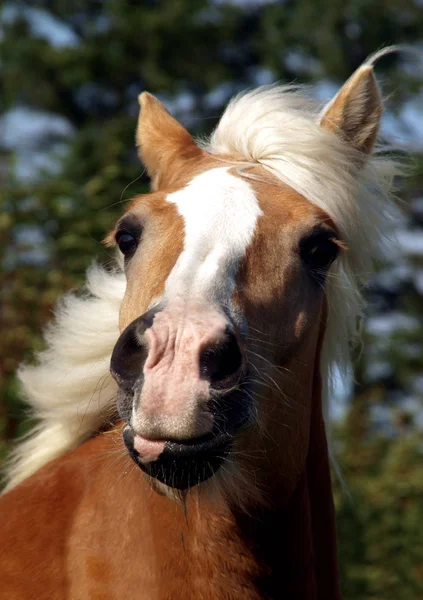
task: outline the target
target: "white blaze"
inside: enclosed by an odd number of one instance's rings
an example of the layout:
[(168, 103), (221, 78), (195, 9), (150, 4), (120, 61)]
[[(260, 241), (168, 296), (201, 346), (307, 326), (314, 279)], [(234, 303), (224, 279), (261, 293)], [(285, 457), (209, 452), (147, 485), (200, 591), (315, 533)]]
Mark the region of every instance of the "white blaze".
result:
[(252, 187), (245, 181), (229, 173), (229, 166), (210, 170), (198, 175), (183, 189), (168, 195), (166, 200), (175, 204), (185, 223), (185, 233), (184, 248), (166, 282), (165, 295), (168, 299), (206, 299), (214, 304), (229, 301), (233, 292), (238, 265), (252, 240), (258, 218), (262, 213)]

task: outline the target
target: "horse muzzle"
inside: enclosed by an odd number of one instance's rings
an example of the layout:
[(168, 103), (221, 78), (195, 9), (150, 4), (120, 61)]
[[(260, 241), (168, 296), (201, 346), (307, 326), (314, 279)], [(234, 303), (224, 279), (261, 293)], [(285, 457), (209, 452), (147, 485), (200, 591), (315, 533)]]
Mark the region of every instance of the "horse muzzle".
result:
[(205, 481), (214, 475), (230, 452), (234, 436), (226, 432), (215, 435), (209, 435), (189, 442), (159, 441), (151, 441), (136, 435), (130, 427), (126, 426), (123, 433), (124, 442), (131, 457), (144, 472), (151, 477), (170, 487), (180, 490), (185, 490)]
[(251, 396), (247, 391), (245, 354), (241, 348), (241, 339), (230, 320), (217, 310), (184, 306), (150, 311), (132, 322), (122, 333), (113, 351), (110, 370), (119, 386), (118, 411), (127, 424), (122, 437), (130, 455), (143, 471), (168, 486), (183, 490), (209, 479), (219, 468), (230, 452), (235, 433), (251, 421)]

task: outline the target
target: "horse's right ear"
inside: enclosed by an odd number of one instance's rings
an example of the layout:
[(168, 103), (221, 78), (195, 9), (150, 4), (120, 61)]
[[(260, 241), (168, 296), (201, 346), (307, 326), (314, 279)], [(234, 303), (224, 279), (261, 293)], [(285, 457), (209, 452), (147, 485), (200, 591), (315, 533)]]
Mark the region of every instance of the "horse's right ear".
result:
[(167, 185), (176, 169), (183, 166), (178, 162), (192, 159), (201, 156), (202, 152), (186, 129), (175, 119), (169, 113), (161, 102), (149, 93), (145, 92), (139, 95), (140, 112), (136, 136), (136, 140), (139, 156), (147, 170), (152, 182), (152, 189), (156, 190)]

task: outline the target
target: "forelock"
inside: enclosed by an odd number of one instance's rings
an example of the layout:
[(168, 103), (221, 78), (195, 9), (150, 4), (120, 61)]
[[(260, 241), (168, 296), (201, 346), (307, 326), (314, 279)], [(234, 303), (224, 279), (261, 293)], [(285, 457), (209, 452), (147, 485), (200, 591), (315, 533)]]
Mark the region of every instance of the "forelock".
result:
[(384, 152), (371, 156), (364, 167), (357, 168), (356, 153), (340, 136), (321, 127), (319, 123), (322, 106), (308, 96), (303, 88), (295, 86), (265, 86), (237, 96), (230, 102), (219, 123), (209, 140), (202, 143), (203, 148), (212, 154), (237, 160), (244, 165), (260, 165), (326, 213), (333, 221), (348, 249), (332, 268), (327, 280), (326, 289), (329, 306), (329, 317), (323, 353), (326, 371), (336, 364), (343, 369), (348, 367), (351, 342), (355, 340), (357, 333), (357, 319), (361, 314), (363, 303), (360, 289), (371, 273), (374, 260), (380, 256), (383, 242), (395, 212), (391, 197), (393, 177), (401, 172), (399, 164)]

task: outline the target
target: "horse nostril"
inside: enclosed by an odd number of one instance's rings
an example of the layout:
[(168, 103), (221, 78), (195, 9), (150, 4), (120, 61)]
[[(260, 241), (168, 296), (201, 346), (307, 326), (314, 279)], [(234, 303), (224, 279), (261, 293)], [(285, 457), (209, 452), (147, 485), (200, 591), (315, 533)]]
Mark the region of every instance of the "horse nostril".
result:
[(217, 388), (222, 387), (231, 387), (237, 382), (233, 382), (234, 376), (238, 374), (242, 366), (243, 360), (242, 354), (236, 336), (231, 332), (227, 332), (225, 337), (222, 341), (215, 345), (211, 346), (203, 351), (200, 357), (200, 375), (210, 380), (212, 386)]
[(111, 373), (121, 387), (129, 389), (133, 386), (141, 374), (144, 363), (147, 357), (148, 351), (147, 345), (142, 342), (142, 336), (146, 329), (150, 327), (154, 318), (154, 314), (149, 314), (153, 311), (149, 311), (131, 323), (121, 334), (113, 350), (110, 365)]

